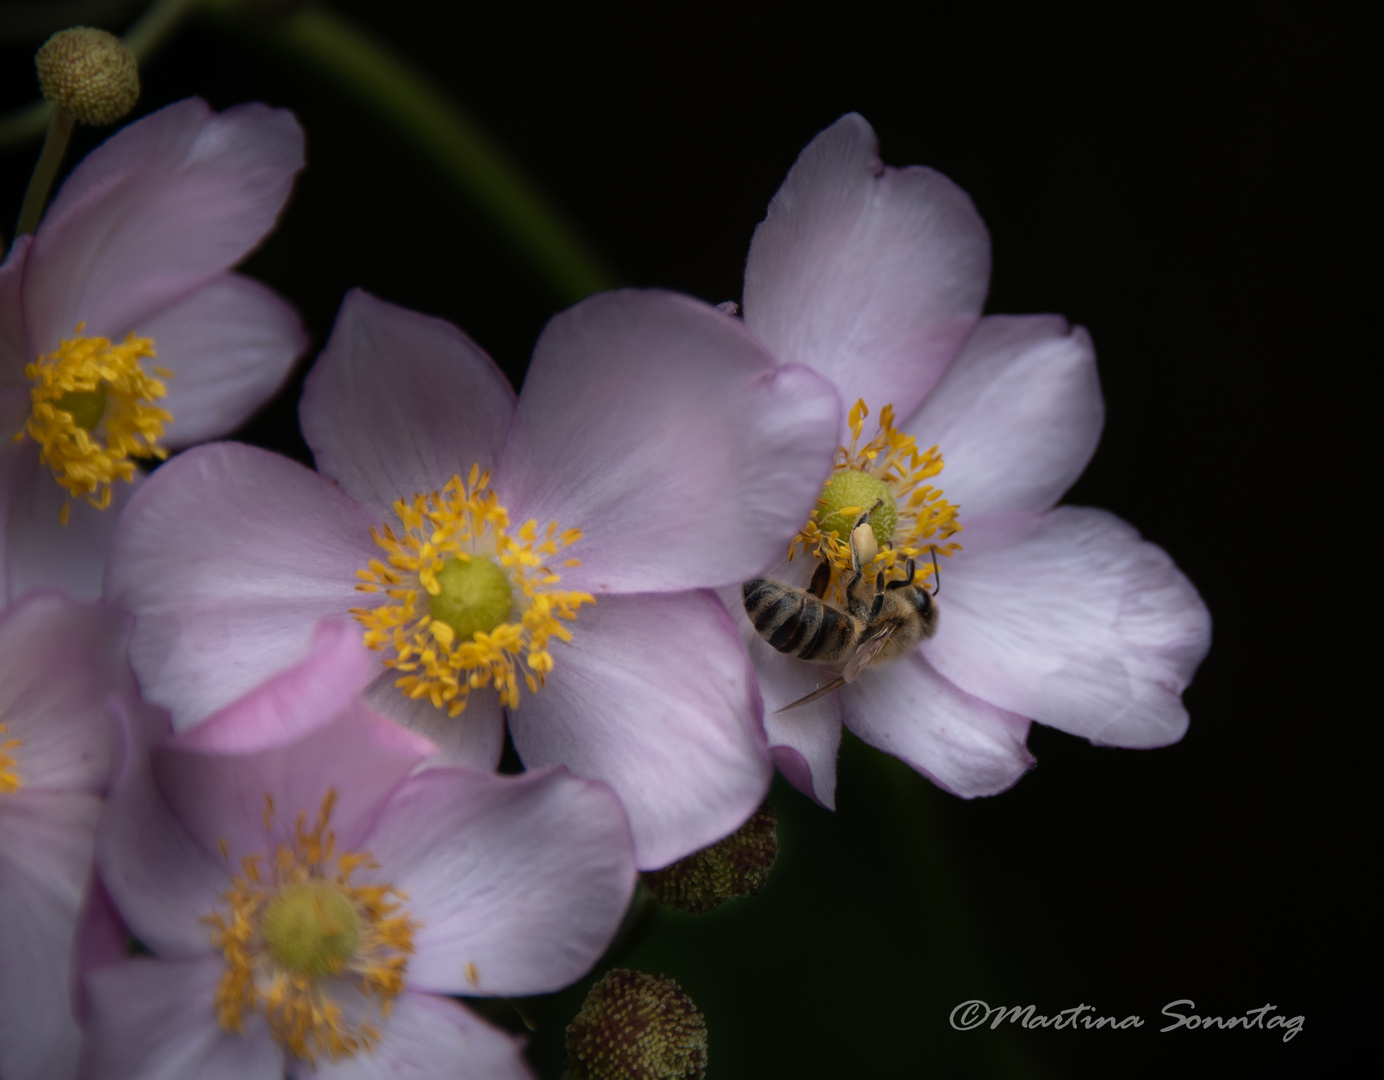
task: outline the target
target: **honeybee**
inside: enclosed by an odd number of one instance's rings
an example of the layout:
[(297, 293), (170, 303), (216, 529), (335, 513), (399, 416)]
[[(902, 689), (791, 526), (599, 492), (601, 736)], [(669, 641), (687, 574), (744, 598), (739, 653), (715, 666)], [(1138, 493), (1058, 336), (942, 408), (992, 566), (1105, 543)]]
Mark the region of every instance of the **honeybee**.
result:
[(845, 664), (840, 674), (813, 692), (776, 711), (782, 712), (806, 705), (855, 680), (869, 665), (896, 659), (936, 632), (938, 617), (934, 594), (913, 584), (917, 568), (912, 557), (905, 562), (904, 577), (886, 582), (883, 569), (876, 574), (873, 590), (865, 588), (862, 564), (872, 560), (877, 549), (869, 524), (874, 507), (859, 518), (851, 534), (852, 576), (845, 589), (847, 609), (838, 608), (824, 600), (830, 580), (830, 566), (825, 561), (818, 566), (807, 591), (762, 577), (749, 580), (743, 584), (744, 607), (757, 632), (777, 651), (814, 664)]

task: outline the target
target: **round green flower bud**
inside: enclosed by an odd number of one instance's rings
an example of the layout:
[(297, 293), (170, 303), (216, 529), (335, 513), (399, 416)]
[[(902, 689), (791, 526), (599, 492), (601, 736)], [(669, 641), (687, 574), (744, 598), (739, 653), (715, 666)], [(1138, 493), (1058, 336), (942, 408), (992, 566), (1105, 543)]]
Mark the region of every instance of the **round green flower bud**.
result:
[(624, 969), (612, 969), (592, 987), (579, 1013), (567, 1027), (566, 1080), (701, 1080), (705, 1077), (708, 1047), (705, 1019), (673, 979)]
[(509, 618), (512, 608), (511, 583), (503, 569), (490, 559), (482, 556), (474, 556), (467, 561), (453, 557), (446, 562), (436, 575), (440, 591), (438, 595), (429, 597), (429, 613), (435, 619), (445, 623), (455, 631), (459, 641), (471, 641), (477, 632), (489, 633)]
[(842, 542), (848, 542), (852, 531), (860, 515), (869, 511), (878, 499), (882, 504), (873, 514), (870, 523), (879, 547), (883, 547), (892, 540), (897, 521), (897, 505), (887, 486), (879, 479), (854, 469), (847, 469), (833, 475), (824, 486), (815, 519), (822, 531), (834, 533)]
[(715, 909), (731, 899), (755, 894), (766, 882), (777, 855), (776, 817), (766, 802), (734, 833), (720, 841), (662, 869), (641, 874), (643, 886), (659, 901), (678, 910), (699, 914)]
[(130, 112), (139, 97), (138, 65), (134, 54), (114, 35), (100, 29), (77, 27), (55, 33), (36, 53), (35, 62), (43, 95), (50, 103), (67, 111), (77, 122), (88, 125), (106, 125), (116, 122)]

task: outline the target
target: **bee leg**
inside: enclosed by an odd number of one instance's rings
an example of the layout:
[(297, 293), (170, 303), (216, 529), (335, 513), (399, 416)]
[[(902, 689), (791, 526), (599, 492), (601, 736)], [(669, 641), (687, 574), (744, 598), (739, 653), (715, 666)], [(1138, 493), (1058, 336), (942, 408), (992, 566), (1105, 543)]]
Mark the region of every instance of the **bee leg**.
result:
[(831, 568), (828, 562), (820, 562), (817, 567), (807, 591), (819, 599), (824, 599), (829, 585)]
[(915, 578), (916, 570), (914, 559), (909, 558), (905, 564), (906, 577), (889, 583), (886, 587), (887, 590), (895, 590), (911, 586)]
[(858, 568), (846, 587), (846, 594), (847, 604), (851, 614), (860, 619), (868, 621), (869, 617), (869, 609), (865, 601), (856, 595), (856, 589), (864, 577)]
[(884, 600), (884, 573), (882, 569), (876, 576), (875, 591), (866, 621), (872, 623), (880, 614)]

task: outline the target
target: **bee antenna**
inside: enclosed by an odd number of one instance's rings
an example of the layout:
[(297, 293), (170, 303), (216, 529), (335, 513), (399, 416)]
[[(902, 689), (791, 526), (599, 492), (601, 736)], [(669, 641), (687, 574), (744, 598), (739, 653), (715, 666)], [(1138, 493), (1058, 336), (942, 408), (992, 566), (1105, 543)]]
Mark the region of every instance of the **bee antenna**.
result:
[(935, 545), (930, 548), (933, 562), (935, 587), (930, 594), (935, 598), (940, 593), (940, 570), (937, 560), (936, 548)]

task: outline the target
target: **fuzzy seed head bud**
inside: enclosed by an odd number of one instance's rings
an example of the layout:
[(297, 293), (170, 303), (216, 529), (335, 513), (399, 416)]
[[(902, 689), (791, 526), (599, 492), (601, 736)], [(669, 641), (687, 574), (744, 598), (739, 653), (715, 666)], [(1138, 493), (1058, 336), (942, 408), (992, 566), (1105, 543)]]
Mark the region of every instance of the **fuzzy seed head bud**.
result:
[(662, 903), (679, 910), (700, 914), (714, 909), (731, 899), (755, 894), (766, 882), (777, 855), (776, 817), (766, 802), (734, 833), (713, 845), (659, 870), (642, 873), (641, 879), (646, 889)]
[(114, 35), (100, 29), (77, 27), (55, 33), (36, 53), (35, 62), (43, 95), (48, 102), (67, 111), (80, 123), (95, 126), (112, 124), (124, 117), (134, 107), (139, 95), (138, 65), (134, 54)]
[(567, 1028), (566, 1077), (572, 1080), (704, 1080), (707, 1062), (707, 1032), (704, 1017), (674, 980), (625, 969), (613, 969), (592, 987), (580, 1011)]

